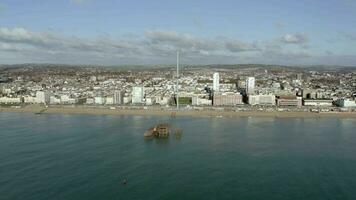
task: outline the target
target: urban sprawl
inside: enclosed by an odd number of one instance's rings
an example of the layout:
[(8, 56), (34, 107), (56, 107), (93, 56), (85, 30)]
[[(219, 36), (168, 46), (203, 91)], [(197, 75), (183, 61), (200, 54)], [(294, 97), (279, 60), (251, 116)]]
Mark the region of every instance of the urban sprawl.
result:
[(352, 68), (327, 68), (289, 67), (265, 65), (207, 66), (186, 66), (181, 69), (178, 76), (175, 67), (146, 68), (140, 67), (130, 69), (109, 67), (42, 65), (22, 65), (18, 66), (0, 66), (0, 105), (18, 107), (34, 104), (40, 104), (46, 106), (62, 106), (66, 105), (76, 106), (101, 107), (111, 109), (162, 109), (173, 110), (177, 108), (177, 101), (180, 109), (197, 110), (204, 110), (257, 111), (296, 111), (319, 112), (352, 112), (356, 111), (355, 93), (356, 89), (356, 70)]

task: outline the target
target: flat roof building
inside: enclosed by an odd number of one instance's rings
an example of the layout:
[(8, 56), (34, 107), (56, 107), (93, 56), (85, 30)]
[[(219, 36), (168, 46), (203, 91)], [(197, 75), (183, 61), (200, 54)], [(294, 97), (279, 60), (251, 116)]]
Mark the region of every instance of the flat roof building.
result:
[(301, 97), (293, 96), (278, 96), (276, 100), (276, 102), (277, 106), (282, 107), (290, 107), (288, 106), (295, 107), (301, 107), (302, 105), (302, 99)]
[(275, 97), (275, 95), (249, 95), (248, 98), (248, 103), (251, 105), (270, 105), (272, 106), (276, 104)]
[(243, 104), (242, 99), (242, 95), (238, 93), (230, 92), (224, 92), (226, 93), (218, 92), (214, 92), (213, 97), (213, 105), (216, 106), (233, 106), (241, 104)]
[(304, 99), (303, 101), (303, 105), (306, 106), (332, 106), (333, 104), (333, 100), (331, 99)]

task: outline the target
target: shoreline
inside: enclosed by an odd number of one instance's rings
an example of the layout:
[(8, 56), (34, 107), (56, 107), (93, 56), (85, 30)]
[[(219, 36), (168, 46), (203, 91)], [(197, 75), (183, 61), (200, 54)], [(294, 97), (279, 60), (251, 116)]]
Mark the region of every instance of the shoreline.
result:
[(305, 112), (301, 111), (287, 112), (269, 111), (271, 112), (259, 111), (244, 111), (240, 112), (228, 111), (217, 111), (205, 110), (201, 111), (191, 110), (182, 110), (178, 111), (161, 110), (139, 109), (111, 109), (102, 107), (49, 107), (47, 108), (39, 106), (27, 106), (18, 108), (10, 107), (0, 107), (0, 112), (17, 113), (27, 113), (54, 114), (56, 113), (61, 114), (80, 114), (103, 115), (120, 115), (163, 116), (171, 116), (173, 111), (175, 112), (175, 116), (179, 117), (183, 116), (196, 117), (225, 117), (229, 118), (244, 117), (263, 117), (286, 118), (356, 118), (356, 112), (337, 112), (333, 113), (329, 112), (321, 113)]

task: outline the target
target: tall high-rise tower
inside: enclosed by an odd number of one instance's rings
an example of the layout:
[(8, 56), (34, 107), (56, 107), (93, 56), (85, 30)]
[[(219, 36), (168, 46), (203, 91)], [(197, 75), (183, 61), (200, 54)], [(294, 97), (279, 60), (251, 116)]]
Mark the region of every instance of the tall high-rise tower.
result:
[(123, 104), (124, 100), (123, 101), (124, 97), (124, 91), (120, 90), (116, 90), (115, 92), (114, 90), (114, 94), (113, 103), (116, 104)]
[(219, 72), (218, 74), (217, 72), (213, 74), (213, 91), (219, 91)]
[(143, 103), (144, 95), (144, 87), (142, 86), (136, 86), (132, 88), (132, 103), (135, 104), (139, 104)]
[(254, 94), (255, 90), (255, 77), (248, 77), (246, 80), (246, 93), (249, 94)]

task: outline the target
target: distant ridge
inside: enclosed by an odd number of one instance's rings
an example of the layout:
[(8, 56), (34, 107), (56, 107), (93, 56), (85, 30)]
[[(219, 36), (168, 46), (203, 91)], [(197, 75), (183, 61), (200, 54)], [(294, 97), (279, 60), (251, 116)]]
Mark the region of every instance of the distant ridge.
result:
[[(184, 69), (204, 68), (211, 69), (232, 69), (241, 68), (239, 69), (248, 68), (252, 68), (275, 69), (273, 70), (280, 69), (288, 69), (318, 71), (331, 71), (356, 70), (356, 66), (327, 65), (306, 65), (300, 66), (284, 65), (262, 64), (220, 64), (198, 65), (186, 65), (182, 64)], [(22, 64), (0, 64), (0, 69), (13, 68), (11, 69), (20, 68), (80, 68), (97, 68), (113, 70), (137, 70), (158, 69), (162, 69), (175, 68), (174, 64), (169, 65), (169, 64), (163, 65), (165, 64), (159, 65), (97, 65), (75, 64), (62, 64), (40, 63), (41, 64), (35, 63), (24, 63)]]

